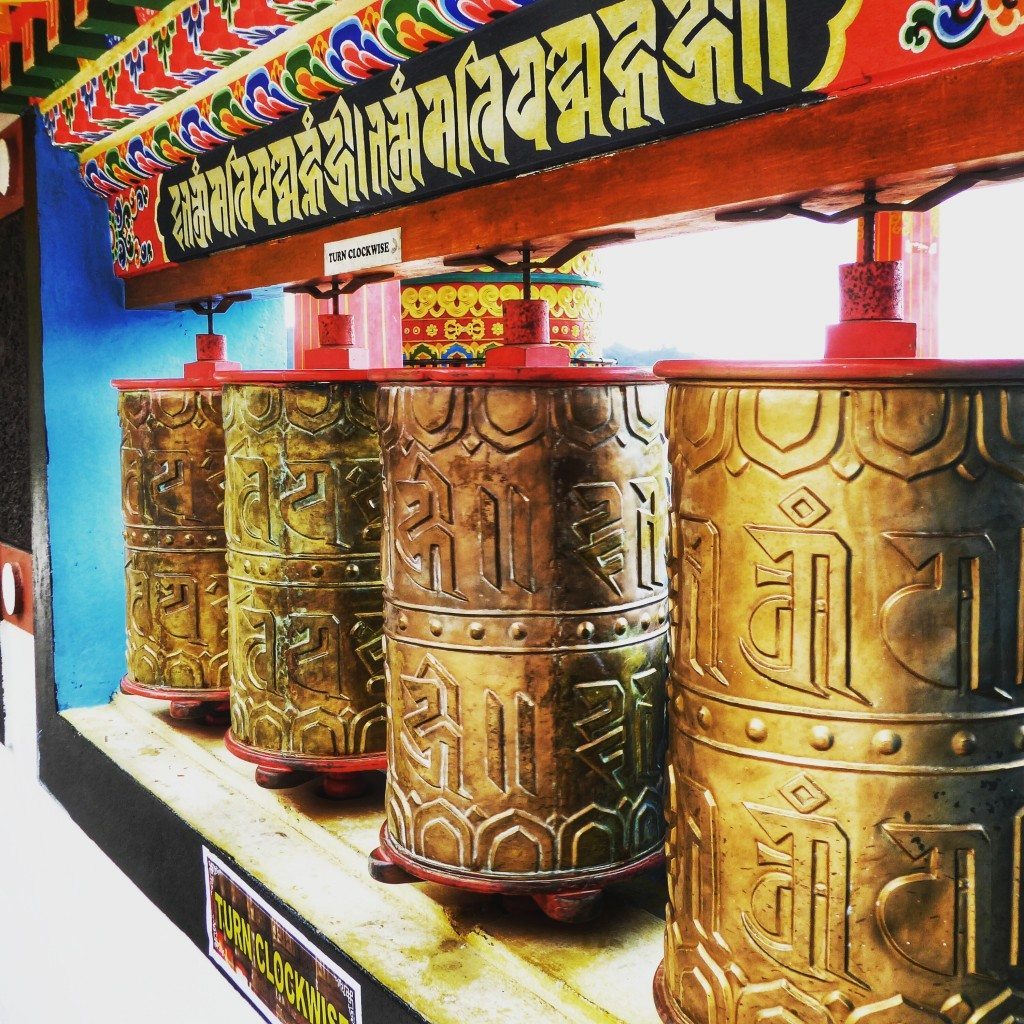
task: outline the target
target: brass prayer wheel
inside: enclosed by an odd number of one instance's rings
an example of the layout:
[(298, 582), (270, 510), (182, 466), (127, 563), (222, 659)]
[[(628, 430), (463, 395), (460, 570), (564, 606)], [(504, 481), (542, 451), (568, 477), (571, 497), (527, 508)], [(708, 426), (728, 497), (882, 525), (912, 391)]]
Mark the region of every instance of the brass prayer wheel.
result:
[(667, 419), (674, 487), (671, 566), (674, 603), (668, 782), (669, 903), (664, 962), (655, 983), (656, 1001), (666, 1023), (747, 1024), (763, 1020), (896, 1024), (997, 1024), (1024, 1016), (1021, 928), (1024, 833), (1024, 604), (1024, 363), (963, 363), (902, 359), (854, 359), (805, 365), (666, 363), (655, 369), (671, 381)]
[(385, 623), (390, 737), (386, 829), (371, 868), (380, 880), (397, 881), (388, 864), (417, 877), (471, 890), (532, 895), (548, 913), (569, 920), (609, 882), (658, 861), (662, 842), (662, 782), (668, 630), (666, 545), (667, 467), (663, 430), (664, 388), (650, 374), (628, 369), (513, 368), (408, 372), (381, 388), (379, 419), (384, 466)]
[[(309, 772), (322, 775), (328, 796), (351, 796), (365, 789), (365, 771), (385, 768), (386, 732), (382, 630), (383, 604), (380, 565), (380, 450), (375, 420), (376, 386), (368, 382), (366, 370), (342, 367), (225, 375), (226, 513), (230, 599), (228, 606), (231, 686), (229, 750), (258, 766), (256, 781), (272, 788), (298, 783)], [(350, 321), (343, 315), (321, 319)]]
[(122, 502), (126, 556), (127, 673), (120, 685), (123, 692), (170, 701), (173, 717), (189, 717), (202, 709), (226, 704), (228, 696), (227, 639), (227, 582), (223, 513), (224, 439), (218, 371), (239, 366), (224, 360), (224, 338), (208, 333), (198, 337), (199, 359), (187, 365), (183, 378), (166, 380), (121, 380), (112, 382), (120, 392), (118, 407), (121, 429)]

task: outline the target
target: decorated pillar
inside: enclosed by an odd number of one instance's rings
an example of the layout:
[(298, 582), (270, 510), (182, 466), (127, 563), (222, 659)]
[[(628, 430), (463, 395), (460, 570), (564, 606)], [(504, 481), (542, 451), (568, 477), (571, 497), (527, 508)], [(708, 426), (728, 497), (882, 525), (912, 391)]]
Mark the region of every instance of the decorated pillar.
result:
[[(504, 303), (525, 298), (521, 274), (479, 268), (465, 271), (403, 281), (401, 294), (402, 344), (405, 364), (482, 361), (489, 350), (505, 343)], [(551, 342), (568, 350), (572, 360), (590, 360), (600, 357), (598, 328), (602, 310), (601, 287), (597, 257), (587, 251), (556, 271), (536, 270), (531, 294), (550, 305)]]

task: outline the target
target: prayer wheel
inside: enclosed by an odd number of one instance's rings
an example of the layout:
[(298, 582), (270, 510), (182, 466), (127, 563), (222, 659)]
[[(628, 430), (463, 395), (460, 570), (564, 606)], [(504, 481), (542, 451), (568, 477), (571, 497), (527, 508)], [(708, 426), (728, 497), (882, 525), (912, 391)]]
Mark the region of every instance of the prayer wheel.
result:
[[(809, 364), (663, 363), (655, 369), (671, 382), (667, 419), (674, 487), (671, 566), (674, 604), (667, 809), (669, 896), (665, 957), (654, 986), (661, 1017), (672, 1024), (749, 1024), (764, 1020), (859, 1024), (996, 1024), (1024, 1015), (1020, 942), (1024, 835), (1024, 604), (1024, 364), (848, 357)], [(906, 349), (906, 336), (889, 319), (875, 340)]]
[(231, 727), (226, 742), (232, 753), (257, 765), (256, 782), (270, 788), (290, 787), (319, 774), (328, 796), (351, 797), (365, 790), (369, 771), (385, 768), (386, 732), (382, 631), (383, 611), (380, 566), (380, 451), (375, 421), (376, 386), (368, 381), (366, 350), (352, 349), (352, 317), (337, 313), (320, 317), (322, 348), (306, 353), (302, 370), (225, 374), (226, 512), (230, 598), (228, 609), (231, 689)]
[(427, 880), (469, 890), (532, 897), (550, 916), (573, 921), (589, 914), (604, 885), (661, 861), (662, 783), (668, 629), (666, 544), (667, 466), (663, 432), (664, 388), (651, 374), (629, 369), (573, 369), (564, 348), (515, 342), (517, 324), (529, 337), (546, 335), (544, 302), (520, 302), (505, 311), (513, 343), (489, 353), (485, 370), (406, 370), (382, 385), (378, 409), (384, 467), (385, 623), (389, 721), (389, 771), (382, 845), (371, 859), (371, 873), (381, 881)]
[(122, 431), (122, 504), (126, 553), (127, 673), (121, 682), (122, 692), (171, 702), (171, 715), (178, 718), (220, 714), (226, 709), (228, 696), (225, 538), (223, 516), (224, 440), (218, 373), (239, 366), (225, 360), (225, 338), (211, 332), (197, 337), (197, 361), (186, 365), (183, 378), (158, 380), (117, 380), (112, 383), (120, 391), (118, 408)]

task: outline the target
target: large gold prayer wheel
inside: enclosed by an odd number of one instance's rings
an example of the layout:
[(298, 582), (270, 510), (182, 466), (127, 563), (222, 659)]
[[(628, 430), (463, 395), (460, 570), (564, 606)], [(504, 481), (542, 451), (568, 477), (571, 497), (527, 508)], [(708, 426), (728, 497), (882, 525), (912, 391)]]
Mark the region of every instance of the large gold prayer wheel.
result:
[(380, 450), (375, 421), (376, 386), (367, 382), (366, 370), (318, 370), (225, 375), (226, 517), (230, 587), (229, 620), (231, 688), (229, 750), (258, 766), (257, 782), (276, 787), (302, 781), (301, 772), (323, 775), (329, 795), (346, 797), (364, 789), (366, 770), (383, 770), (386, 760), (381, 575)]
[(656, 368), (671, 381), (668, 422), (674, 488), (671, 561), (674, 603), (667, 817), (670, 897), (664, 963), (654, 986), (663, 1020), (691, 1024), (748, 1024), (769, 1020), (830, 1024), (994, 1024), (1024, 1019), (1021, 880), (1024, 843), (1024, 579), (1024, 363), (964, 363), (879, 359), (803, 365), (669, 363)]
[(227, 629), (227, 581), (223, 514), (224, 438), (218, 370), (239, 365), (225, 362), (222, 335), (199, 335), (200, 359), (188, 365), (183, 378), (163, 380), (120, 380), (112, 383), (120, 392), (118, 406), (121, 429), (122, 504), (126, 558), (126, 597), (127, 673), (120, 685), (123, 692), (169, 701), (174, 717), (188, 717), (200, 709), (223, 704), (228, 700)]
[(664, 387), (650, 375), (631, 370), (565, 369), (413, 371), (382, 387), (379, 408), (385, 491), (385, 619), (390, 737), (386, 827), (380, 854), (414, 876), (462, 888), (511, 894), (593, 894), (609, 881), (657, 861), (662, 846), (662, 782), (668, 630), (666, 545), (667, 465), (663, 433)]

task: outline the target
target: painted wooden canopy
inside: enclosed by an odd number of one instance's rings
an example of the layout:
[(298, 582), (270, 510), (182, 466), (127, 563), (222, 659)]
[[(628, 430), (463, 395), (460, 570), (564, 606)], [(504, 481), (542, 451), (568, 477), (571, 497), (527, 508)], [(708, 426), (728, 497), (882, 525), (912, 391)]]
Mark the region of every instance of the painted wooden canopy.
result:
[[(0, 5), (0, 106), (11, 111), (30, 100), (38, 103), (52, 141), (79, 154), (84, 182), (109, 201), (113, 255), (118, 274), (131, 277), (224, 250), (687, 132), (757, 113), (820, 102), (1024, 50), (1024, 6), (1013, 0), (373, 0), (172, 0), (157, 12), (104, 0), (24, 0)], [(913, 125), (892, 125), (912, 142)]]

